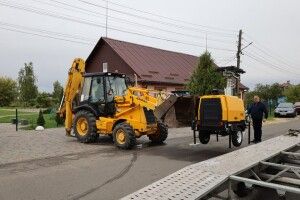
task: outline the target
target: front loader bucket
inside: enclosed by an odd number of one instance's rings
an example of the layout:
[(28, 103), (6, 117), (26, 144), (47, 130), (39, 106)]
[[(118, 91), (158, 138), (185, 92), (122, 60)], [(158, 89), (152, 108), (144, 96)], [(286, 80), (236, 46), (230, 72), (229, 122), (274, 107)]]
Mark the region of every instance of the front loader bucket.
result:
[(154, 111), (154, 115), (155, 115), (157, 119), (164, 121), (164, 119), (166, 115), (168, 112), (176, 102), (178, 97), (174, 95), (170, 95), (167, 99), (163, 101), (160, 105), (156, 107)]
[(175, 111), (176, 119), (181, 125), (186, 126), (191, 126), (192, 120), (194, 119), (195, 113), (197, 108), (195, 108), (195, 100), (193, 96), (186, 96), (184, 97), (180, 97), (174, 105)]
[(166, 124), (170, 127), (186, 127), (191, 126), (193, 120), (195, 115), (196, 115), (197, 109), (197, 99), (193, 96), (185, 96), (181, 97), (176, 97), (176, 101), (173, 104), (168, 110), (163, 119)]

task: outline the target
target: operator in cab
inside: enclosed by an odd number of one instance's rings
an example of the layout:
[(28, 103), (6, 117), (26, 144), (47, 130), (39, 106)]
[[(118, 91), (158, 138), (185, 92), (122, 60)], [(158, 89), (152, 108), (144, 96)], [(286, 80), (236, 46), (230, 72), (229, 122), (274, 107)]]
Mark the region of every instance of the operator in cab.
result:
[(254, 132), (254, 140), (250, 142), (254, 143), (258, 143), (261, 142), (262, 132), (262, 122), (269, 117), (268, 116), (268, 112), (266, 106), (260, 101), (260, 97), (256, 95), (255, 95), (253, 99), (254, 101), (252, 105), (248, 108), (247, 113), (250, 114), (252, 119)]

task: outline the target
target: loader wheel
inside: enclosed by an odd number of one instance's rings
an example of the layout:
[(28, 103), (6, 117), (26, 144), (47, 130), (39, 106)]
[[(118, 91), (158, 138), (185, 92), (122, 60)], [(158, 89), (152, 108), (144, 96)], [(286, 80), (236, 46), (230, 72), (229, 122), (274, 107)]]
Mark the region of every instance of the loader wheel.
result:
[(154, 134), (152, 134), (148, 135), (148, 137), (151, 141), (153, 143), (160, 144), (162, 143), (167, 139), (168, 135), (168, 129), (166, 125), (160, 122), (156, 125), (159, 127), (157, 127), (158, 129), (156, 133)]
[(75, 135), (79, 141), (85, 143), (89, 143), (97, 141), (99, 134), (97, 133), (96, 122), (96, 118), (91, 112), (83, 110), (79, 111), (75, 114), (75, 115), (73, 127)]
[(199, 130), (199, 139), (202, 144), (208, 144), (208, 143), (210, 140), (210, 133), (207, 131), (200, 132)]
[(243, 133), (240, 129), (236, 131), (232, 131), (232, 144), (236, 147), (238, 147), (242, 144), (243, 140)]
[(113, 140), (116, 146), (122, 149), (132, 149), (136, 144), (136, 139), (134, 131), (132, 127), (127, 123), (124, 122), (117, 125), (116, 126), (113, 130)]

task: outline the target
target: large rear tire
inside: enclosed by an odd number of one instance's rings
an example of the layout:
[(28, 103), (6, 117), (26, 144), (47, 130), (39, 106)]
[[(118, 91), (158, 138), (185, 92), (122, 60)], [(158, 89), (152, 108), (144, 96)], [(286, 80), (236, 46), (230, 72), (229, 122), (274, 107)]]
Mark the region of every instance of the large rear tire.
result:
[(238, 147), (242, 144), (243, 140), (243, 131), (239, 129), (236, 131), (232, 131), (232, 144), (236, 147)]
[(164, 124), (160, 122), (158, 122), (157, 127), (158, 129), (156, 133), (154, 134), (152, 134), (148, 135), (148, 137), (151, 141), (153, 143), (160, 144), (162, 143), (167, 139), (168, 135), (168, 127)]
[(128, 123), (124, 122), (115, 126), (115, 127), (113, 130), (113, 140), (116, 146), (122, 149), (132, 149), (136, 144), (136, 139), (135, 134), (133, 129)]
[(87, 143), (96, 142), (99, 137), (99, 134), (97, 133), (96, 122), (96, 117), (91, 112), (84, 110), (79, 110), (75, 115), (73, 127), (74, 132), (76, 137), (79, 141), (83, 143)]
[(208, 143), (210, 140), (210, 133), (207, 131), (202, 131), (200, 132), (199, 130), (199, 139), (202, 144), (208, 144)]

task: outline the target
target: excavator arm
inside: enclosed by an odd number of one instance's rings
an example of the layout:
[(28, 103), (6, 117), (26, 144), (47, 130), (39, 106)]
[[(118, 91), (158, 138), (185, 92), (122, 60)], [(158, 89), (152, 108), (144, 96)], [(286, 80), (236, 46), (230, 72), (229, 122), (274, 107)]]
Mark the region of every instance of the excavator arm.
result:
[(84, 59), (76, 58), (73, 62), (71, 67), (68, 73), (68, 77), (64, 90), (64, 95), (61, 101), (60, 107), (59, 108), (58, 113), (61, 117), (65, 119), (65, 124), (66, 134), (70, 136), (72, 125), (73, 117), (72, 108), (74, 99), (76, 96), (81, 90), (81, 88), (83, 84), (83, 76), (85, 72), (85, 63)]

